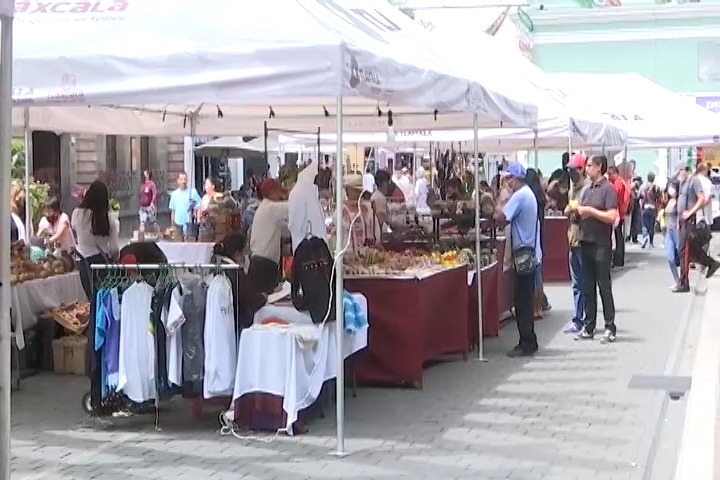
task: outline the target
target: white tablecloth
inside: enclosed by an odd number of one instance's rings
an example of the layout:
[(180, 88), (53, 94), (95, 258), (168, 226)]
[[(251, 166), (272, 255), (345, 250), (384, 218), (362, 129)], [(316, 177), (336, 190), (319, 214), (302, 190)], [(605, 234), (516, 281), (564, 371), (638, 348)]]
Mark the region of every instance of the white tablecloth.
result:
[[(301, 349), (292, 327), (262, 326), (257, 324), (270, 317), (276, 317), (295, 324), (302, 324), (304, 328), (312, 324), (309, 314), (298, 311), (291, 307), (266, 306), (255, 315), (256, 325), (243, 331), (240, 340), (233, 399), (233, 403), (243, 395), (251, 393), (267, 393), (283, 397), (283, 408), (287, 415), (286, 432), (292, 435), (292, 425), (297, 420), (299, 411), (313, 404), (318, 397), (324, 382), (336, 377), (338, 369), (336, 358), (336, 323), (329, 323), (323, 326), (317, 343), (313, 349)], [(353, 334), (343, 333), (343, 352), (345, 358), (367, 347), (368, 332), (366, 328)], [(367, 312), (367, 302), (364, 296), (353, 294), (361, 307)]]
[(37, 315), (51, 308), (58, 307), (63, 304), (69, 304), (78, 300), (87, 302), (78, 271), (66, 274), (53, 276), (45, 279), (32, 280), (12, 286), (11, 291), (11, 302), (17, 345), (19, 349), (25, 348), (23, 330), (34, 327), (37, 323)]
[(169, 263), (185, 263), (190, 265), (205, 264), (210, 263), (213, 251), (214, 244), (209, 242), (198, 242), (194, 243), (188, 242), (176, 242), (160, 241), (156, 243), (166, 256)]

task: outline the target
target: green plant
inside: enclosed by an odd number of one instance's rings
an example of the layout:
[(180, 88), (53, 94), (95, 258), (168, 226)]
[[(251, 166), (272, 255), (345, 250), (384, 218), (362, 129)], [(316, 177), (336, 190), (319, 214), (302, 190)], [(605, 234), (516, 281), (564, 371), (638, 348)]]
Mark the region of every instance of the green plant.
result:
[(117, 211), (118, 213), (120, 210), (120, 205), (118, 201), (116, 199), (112, 198), (111, 198), (109, 202), (109, 210), (115, 212)]
[(36, 228), (43, 216), (44, 208), (45, 203), (50, 196), (51, 190), (50, 186), (48, 184), (31, 181), (29, 186), (29, 190), (26, 195), (26, 208), (31, 208), (33, 225), (33, 230)]

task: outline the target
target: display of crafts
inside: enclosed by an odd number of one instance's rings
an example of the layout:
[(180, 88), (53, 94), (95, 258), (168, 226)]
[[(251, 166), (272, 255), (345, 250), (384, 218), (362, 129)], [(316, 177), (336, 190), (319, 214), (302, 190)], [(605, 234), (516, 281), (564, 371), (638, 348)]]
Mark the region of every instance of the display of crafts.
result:
[(380, 276), (384, 275), (403, 276), (430, 273), (473, 261), (472, 251), (463, 251), (433, 252), (429, 253), (416, 250), (408, 250), (398, 253), (370, 248), (362, 256), (344, 257), (344, 271), (346, 275), (363, 275)]
[(13, 245), (11, 251), (10, 274), (10, 281), (11, 285), (22, 283), (28, 281), (47, 278), (56, 275), (72, 272), (75, 268), (75, 262), (69, 255), (65, 254), (58, 256), (48, 255), (44, 257), (33, 255), (31, 259), (31, 247), (20, 243)]
[(82, 334), (89, 324), (90, 310), (90, 303), (77, 301), (76, 302), (49, 310), (46, 315), (51, 318), (65, 329), (75, 334)]

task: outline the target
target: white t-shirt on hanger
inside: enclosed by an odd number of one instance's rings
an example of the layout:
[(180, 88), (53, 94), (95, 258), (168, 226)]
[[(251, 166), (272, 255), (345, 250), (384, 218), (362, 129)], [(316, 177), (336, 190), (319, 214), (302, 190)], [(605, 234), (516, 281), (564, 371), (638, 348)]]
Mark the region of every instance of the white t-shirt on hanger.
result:
[(182, 386), (182, 360), (183, 356), (181, 326), (185, 323), (185, 318), (182, 308), (182, 295), (178, 286), (172, 292), (169, 307), (164, 308), (162, 314), (161, 318), (166, 331), (166, 342), (167, 370), (168, 380), (171, 385)]
[(210, 282), (206, 302), (206, 313), (204, 329), (204, 395), (205, 399), (232, 395), (237, 365), (237, 352), (238, 344), (236, 339), (234, 309), (231, 284), (227, 276), (221, 274), (215, 276)]
[(154, 335), (151, 331), (150, 313), (153, 295), (153, 288), (145, 282), (132, 284), (122, 295), (121, 302), (121, 315), (119, 357), (119, 374), (118, 391), (124, 392), (131, 401), (139, 403), (157, 398), (155, 379), (156, 360)]

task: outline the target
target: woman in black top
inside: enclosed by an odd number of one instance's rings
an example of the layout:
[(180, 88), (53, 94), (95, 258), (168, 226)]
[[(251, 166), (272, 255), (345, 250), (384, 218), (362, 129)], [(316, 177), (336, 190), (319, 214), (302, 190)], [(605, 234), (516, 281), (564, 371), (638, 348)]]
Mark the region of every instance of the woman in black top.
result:
[[(536, 170), (529, 168), (526, 173), (526, 180), (527, 184), (531, 189), (536, 197), (538, 213), (540, 242), (541, 250), (544, 253), (544, 230), (545, 216), (544, 214), (547, 203), (544, 189), (542, 188), (541, 179)], [(542, 277), (542, 264), (536, 269), (535, 286), (533, 304), (533, 313), (535, 318), (543, 318), (543, 313), (544, 293)]]

